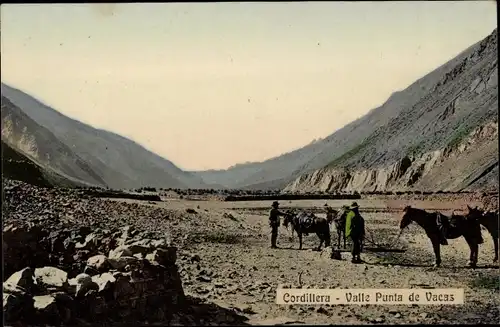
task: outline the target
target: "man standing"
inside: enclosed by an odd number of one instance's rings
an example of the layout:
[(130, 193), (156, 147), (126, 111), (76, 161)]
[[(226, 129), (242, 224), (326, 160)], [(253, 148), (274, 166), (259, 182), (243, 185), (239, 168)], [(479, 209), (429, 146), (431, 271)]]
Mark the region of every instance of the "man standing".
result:
[(359, 207), (357, 203), (353, 202), (351, 206), (349, 211), (346, 216), (346, 237), (350, 237), (352, 241), (353, 245), (352, 250), (352, 263), (360, 263), (361, 261), (360, 255), (361, 251), (361, 244), (363, 240), (365, 232), (364, 224), (364, 220), (359, 213)]
[(271, 248), (277, 248), (276, 241), (277, 241), (279, 224), (279, 216), (285, 216), (285, 213), (281, 212), (278, 208), (279, 207), (279, 203), (275, 200), (272, 204), (272, 209), (270, 210), (269, 217), (269, 224), (271, 228)]

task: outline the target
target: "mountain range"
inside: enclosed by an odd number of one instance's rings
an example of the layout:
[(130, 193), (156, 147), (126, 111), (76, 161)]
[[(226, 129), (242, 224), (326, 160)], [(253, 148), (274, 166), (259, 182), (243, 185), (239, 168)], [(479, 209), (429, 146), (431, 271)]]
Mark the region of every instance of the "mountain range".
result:
[(98, 129), (65, 116), (23, 92), (2, 83), (2, 145), (31, 161), (38, 167), (42, 167), (61, 180), (119, 189), (128, 189), (140, 187), (191, 188), (281, 189), (294, 192), (313, 191), (341, 191), (442, 190), (452, 191), (498, 188), (498, 76), (497, 29), (491, 34), (404, 89), (391, 95), (384, 104), (326, 137), (315, 141), (297, 150), (263, 161), (235, 165), (227, 170), (183, 171), (168, 160), (157, 155), (131, 140), (111, 132)]
[(203, 188), (207, 186), (200, 177), (188, 172), (183, 171), (169, 161), (148, 150), (131, 140), (111, 132), (98, 129), (63, 115), (57, 111), (21, 91), (2, 83), (1, 87), (2, 99), (2, 141), (43, 167), (48, 167), (77, 180), (97, 186), (107, 187), (115, 189), (127, 189), (143, 187)]

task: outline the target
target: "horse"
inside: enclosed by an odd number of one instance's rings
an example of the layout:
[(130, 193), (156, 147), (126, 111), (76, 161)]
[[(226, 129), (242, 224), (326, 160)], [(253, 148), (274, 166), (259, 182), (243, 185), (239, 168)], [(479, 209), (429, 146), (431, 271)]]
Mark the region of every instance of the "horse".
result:
[(327, 221), (329, 225), (334, 221), (337, 216), (339, 212), (336, 210), (330, 207), (328, 207), (326, 217)]
[(299, 212), (297, 215), (293, 212), (287, 212), (284, 218), (283, 225), (287, 229), (289, 224), (292, 226), (292, 234), (293, 236), (293, 231), (297, 232), (299, 239), (299, 249), (302, 250), (302, 236), (311, 233), (316, 233), (320, 240), (320, 243), (317, 249), (319, 251), (324, 241), (325, 247), (329, 247), (331, 243), (329, 224), (327, 219), (322, 217), (317, 217), (313, 214), (308, 214), (304, 212)]
[[(438, 212), (427, 212), (422, 209), (412, 208), (411, 206), (407, 206), (403, 209), (404, 213), (400, 223), (400, 229), (402, 230), (407, 227), (410, 223), (415, 222), (424, 229), (432, 244), (435, 256), (435, 260), (434, 267), (439, 267), (441, 263), (440, 250), (440, 246), (447, 244), (446, 239), (456, 239), (463, 236), (470, 248), (469, 267), (473, 268), (477, 266), (478, 245), (483, 243), (479, 222), (475, 219), (460, 215), (455, 215), (448, 217)], [(440, 228), (444, 227), (444, 231)]]
[(345, 247), (346, 249), (346, 241), (345, 228), (347, 211), (344, 207), (342, 211), (337, 211), (333, 209), (327, 213), (327, 219), (329, 224), (334, 223), (337, 234), (338, 248), (340, 248), (341, 239), (343, 238), (344, 249)]
[(494, 253), (495, 251), (493, 262), (497, 262), (499, 257), (499, 214), (498, 210), (492, 211), (486, 211), (478, 209), (477, 207), (473, 209), (468, 206), (468, 212), (466, 216), (478, 220), (480, 224), (485, 227), (491, 236), (493, 240), (494, 246)]

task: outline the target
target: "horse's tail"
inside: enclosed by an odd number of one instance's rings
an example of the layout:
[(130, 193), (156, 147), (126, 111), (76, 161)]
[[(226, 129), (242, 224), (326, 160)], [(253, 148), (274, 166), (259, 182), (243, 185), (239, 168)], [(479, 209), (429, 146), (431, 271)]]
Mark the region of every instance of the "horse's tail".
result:
[(322, 227), (324, 237), (325, 245), (327, 247), (331, 245), (331, 238), (330, 229), (330, 225), (327, 221), (325, 226), (324, 224)]

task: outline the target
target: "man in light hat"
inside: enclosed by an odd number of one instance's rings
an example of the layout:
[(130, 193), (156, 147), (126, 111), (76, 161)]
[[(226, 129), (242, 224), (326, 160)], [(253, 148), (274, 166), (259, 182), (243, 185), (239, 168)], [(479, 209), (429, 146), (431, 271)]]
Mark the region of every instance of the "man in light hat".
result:
[(272, 209), (270, 210), (269, 217), (269, 224), (271, 228), (271, 248), (277, 248), (276, 241), (277, 241), (279, 224), (279, 216), (285, 216), (286, 214), (282, 212), (278, 209), (279, 207), (279, 203), (275, 200), (272, 204)]
[(360, 253), (361, 255), (361, 244), (363, 240), (365, 232), (364, 225), (364, 220), (359, 213), (359, 207), (357, 203), (353, 202), (351, 206), (349, 211), (346, 216), (346, 224), (345, 228), (346, 237), (350, 237), (353, 243), (352, 250), (352, 263), (361, 263)]

